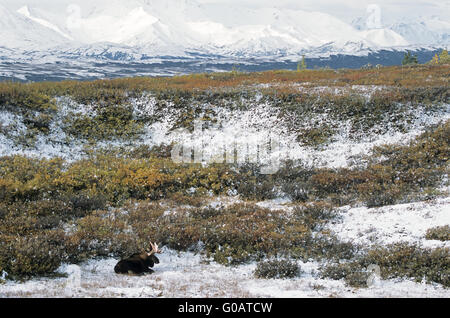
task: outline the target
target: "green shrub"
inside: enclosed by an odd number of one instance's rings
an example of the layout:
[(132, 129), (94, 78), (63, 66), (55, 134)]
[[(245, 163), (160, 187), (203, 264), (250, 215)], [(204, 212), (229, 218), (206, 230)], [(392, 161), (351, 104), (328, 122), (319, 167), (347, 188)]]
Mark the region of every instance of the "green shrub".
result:
[(303, 145), (307, 146), (311, 146), (315, 147), (327, 143), (334, 134), (333, 130), (327, 126), (322, 126), (318, 128), (301, 129), (298, 134), (297, 141)]
[[(260, 259), (267, 256), (289, 255), (293, 257), (304, 258), (318, 258), (331, 257), (332, 254), (342, 258), (351, 257), (353, 252), (351, 245), (345, 245), (332, 238), (314, 239), (312, 235), (313, 231), (320, 229), (325, 220), (334, 217), (335, 213), (329, 205), (322, 204), (301, 207), (295, 217), (290, 217), (283, 211), (274, 211), (262, 208), (250, 203), (235, 204), (227, 207), (214, 208), (210, 207), (196, 207), (184, 208), (169, 200), (169, 207), (164, 208), (157, 204), (142, 202), (125, 207), (128, 213), (121, 216), (122, 221), (130, 225), (134, 234), (142, 241), (151, 238), (171, 248), (178, 250), (184, 250), (195, 249), (200, 242), (208, 255), (221, 264), (234, 265)], [(164, 213), (168, 209), (174, 209), (174, 213)]]
[(420, 281), (424, 278), (431, 282), (436, 282), (448, 287), (450, 284), (450, 252), (448, 248), (424, 249), (414, 245), (400, 244), (395, 244), (387, 247), (383, 247), (371, 249), (363, 259), (363, 263), (376, 264), (381, 267), (381, 273), (383, 278), (406, 277), (410, 277)]
[(15, 113), (26, 127), (26, 132), (16, 139), (15, 136), (9, 135), (9, 131), (5, 130), (4, 133), (15, 141), (24, 145), (33, 146), (36, 137), (40, 134), (48, 134), (50, 130), (50, 125), (54, 118), (58, 108), (51, 97), (35, 89), (31, 89), (25, 85), (15, 84), (6, 84), (11, 86), (9, 87), (0, 87), (0, 110), (6, 110)]
[(272, 279), (281, 279), (294, 278), (300, 275), (301, 270), (297, 263), (293, 262), (289, 260), (270, 260), (258, 262), (257, 267), (254, 274), (257, 278)]
[(142, 145), (135, 148), (130, 151), (129, 150), (128, 156), (131, 158), (141, 159), (148, 158), (161, 158), (166, 159), (171, 158), (172, 145), (160, 144), (162, 145), (158, 145), (151, 147), (147, 145)]
[(310, 204), (298, 205), (294, 208), (292, 218), (300, 222), (307, 227), (312, 231), (320, 231), (323, 225), (329, 221), (337, 216), (337, 215), (332, 206), (328, 204), (324, 203), (316, 203)]
[(360, 192), (361, 198), (365, 204), (368, 208), (385, 206), (394, 204), (399, 201), (403, 198), (403, 194), (401, 190), (400, 186), (390, 185), (381, 185), (378, 183), (373, 182), (369, 182), (359, 186), (358, 189)]
[(245, 164), (238, 167), (238, 174), (236, 177), (236, 186), (237, 192), (245, 198), (255, 200), (267, 200), (275, 198), (277, 196), (276, 185), (277, 187), (276, 181), (270, 176), (260, 174), (260, 167), (255, 164)]
[(381, 275), (382, 279), (403, 278), (408, 277), (420, 282), (424, 279), (428, 282), (433, 282), (441, 284), (446, 287), (450, 287), (450, 254), (448, 248), (425, 249), (417, 246), (404, 243), (400, 243), (382, 247), (375, 247), (370, 249), (351, 262), (340, 264), (332, 264), (323, 268), (321, 271), (323, 277), (329, 277), (335, 279), (345, 279), (351, 286), (363, 286), (362, 282), (369, 277), (365, 269), (373, 264), (379, 266), (381, 270)]
[(66, 199), (70, 204), (72, 206), (73, 210), (77, 212), (77, 215), (81, 215), (81, 216), (85, 215), (90, 212), (96, 210), (100, 210), (105, 208), (107, 203), (105, 196), (99, 194), (95, 195), (91, 195), (80, 193), (68, 197)]
[(56, 200), (39, 200), (41, 201), (24, 202), (26, 203), (18, 202), (8, 205), (2, 204), (0, 207), (4, 214), (2, 222), (0, 224), (0, 232), (13, 235), (26, 235), (32, 233), (36, 233), (42, 230), (51, 229), (55, 229), (61, 226), (66, 221), (75, 217), (71, 206), (62, 201)]
[(97, 111), (93, 114), (83, 114), (73, 113), (66, 117), (63, 124), (63, 129), (65, 133), (79, 139), (84, 139), (94, 141), (111, 140), (117, 138), (125, 138), (128, 140), (134, 138), (142, 133), (142, 126), (133, 115), (133, 109), (131, 105), (127, 104), (108, 104), (97, 108)]
[(427, 240), (432, 240), (449, 241), (450, 239), (450, 228), (449, 224), (444, 226), (440, 226), (428, 229), (425, 236)]
[(308, 185), (300, 180), (295, 180), (291, 182), (283, 182), (282, 186), (281, 188), (284, 194), (288, 195), (291, 200), (293, 201), (300, 202), (304, 202), (308, 201), (309, 195), (309, 189)]
[(322, 278), (329, 278), (335, 280), (339, 280), (344, 279), (348, 285), (359, 288), (363, 287), (367, 287), (367, 281), (369, 277), (369, 273), (362, 267), (358, 266), (354, 263), (340, 263), (336, 264), (332, 264), (324, 266), (320, 270), (320, 274)]
[(50, 274), (56, 270), (65, 259), (64, 246), (62, 245), (64, 234), (60, 231), (43, 231), (35, 235), (3, 237), (2, 239), (6, 239), (6, 247), (0, 254), (0, 265), (7, 274), (9, 279), (16, 279), (28, 278), (33, 276)]
[(306, 260), (311, 258), (316, 259), (339, 260), (349, 260), (355, 257), (355, 256), (362, 247), (353, 244), (349, 242), (343, 242), (339, 241), (336, 237), (328, 235), (317, 235), (315, 236), (310, 236), (307, 241), (302, 251), (302, 258)]

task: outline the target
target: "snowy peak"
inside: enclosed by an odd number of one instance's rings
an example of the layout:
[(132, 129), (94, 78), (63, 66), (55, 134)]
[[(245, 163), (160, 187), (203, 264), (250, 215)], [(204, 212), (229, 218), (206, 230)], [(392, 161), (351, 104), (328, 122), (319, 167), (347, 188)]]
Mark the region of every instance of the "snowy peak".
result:
[(390, 26), (390, 28), (400, 34), (410, 42), (420, 45), (435, 45), (448, 46), (450, 39), (450, 22), (444, 21), (436, 17), (432, 17), (428, 18), (422, 18), (414, 20), (410, 19), (405, 19)]
[(66, 27), (72, 37), (81, 42), (89, 44), (99, 42), (110, 42), (120, 44), (127, 44), (128, 41), (140, 33), (150, 30), (154, 24), (160, 20), (149, 14), (141, 7), (137, 7), (121, 16), (121, 17), (103, 14), (102, 13), (85, 17), (81, 16), (81, 12), (74, 8), (69, 13), (67, 20)]
[(10, 48), (22, 47), (27, 49), (52, 47), (81, 48), (96, 51), (95, 46), (100, 50), (106, 45), (111, 49), (113, 44), (118, 48), (132, 48), (150, 55), (179, 55), (185, 52), (193, 51), (211, 54), (270, 56), (281, 52), (288, 55), (295, 55), (327, 50), (334, 53), (357, 53), (362, 50), (399, 47), (417, 44), (448, 43), (448, 23), (433, 18), (424, 23), (397, 24), (390, 27), (381, 28), (381, 23), (369, 24), (362, 18), (356, 20), (350, 25), (329, 14), (309, 11), (275, 8), (244, 8), (235, 6), (215, 4), (201, 4), (193, 0), (130, 0), (125, 2), (117, 0), (93, 0), (79, 5), (73, 4), (63, 7), (22, 6), (17, 12), (12, 12), (1, 6), (0, 36), (0, 45)]
[(361, 31), (361, 33), (366, 40), (369, 41), (375, 45), (381, 47), (387, 47), (394, 46), (396, 47), (401, 46), (405, 46), (409, 45), (408, 41), (404, 39), (401, 35), (393, 31), (388, 29), (383, 28), (381, 29), (376, 29)]
[(32, 15), (28, 6), (24, 6), (17, 10), (18, 13), (31, 20), (39, 24), (56, 32), (69, 40), (75, 40), (70, 36), (68, 35), (63, 32), (55, 25), (43, 19), (32, 16)]
[(0, 45), (9, 48), (41, 49), (63, 44), (67, 44), (68, 40), (50, 27), (41, 24), (21, 14), (11, 11), (0, 4)]
[[(450, 42), (450, 22), (444, 21), (435, 16), (430, 17), (408, 18), (402, 18), (386, 27), (385, 29), (396, 33), (396, 35), (391, 33), (386, 35), (394, 42), (402, 43), (402, 40), (397, 36), (401, 36), (408, 44), (418, 46), (422, 45), (431, 46), (429, 45), (440, 46), (448, 46)], [(373, 30), (367, 26), (366, 19), (359, 17), (361, 18), (354, 19), (351, 24), (355, 29), (366, 32)], [(375, 36), (372, 33), (370, 37)], [(408, 45), (406, 44), (400, 44), (403, 45)]]

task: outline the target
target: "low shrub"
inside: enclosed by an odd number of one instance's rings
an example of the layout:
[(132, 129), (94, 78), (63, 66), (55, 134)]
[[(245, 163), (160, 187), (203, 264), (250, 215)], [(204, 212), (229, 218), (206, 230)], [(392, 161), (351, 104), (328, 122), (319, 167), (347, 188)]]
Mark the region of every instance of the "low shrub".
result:
[(371, 249), (363, 259), (361, 263), (377, 264), (381, 269), (381, 273), (383, 278), (406, 277), (410, 277), (420, 281), (424, 278), (430, 282), (436, 282), (448, 287), (450, 286), (450, 252), (449, 248), (441, 248), (429, 249), (421, 248), (415, 245), (410, 245), (401, 243), (383, 247)]
[(299, 276), (301, 271), (300, 267), (295, 262), (288, 260), (270, 260), (258, 262), (257, 267), (254, 273), (256, 278), (273, 279), (281, 279), (294, 278)]
[(304, 202), (308, 201), (310, 194), (309, 195), (310, 189), (307, 183), (301, 180), (295, 180), (291, 181), (283, 182), (281, 188), (282, 192), (289, 197), (292, 201), (299, 202)]
[(362, 267), (358, 266), (354, 263), (338, 263), (324, 266), (320, 270), (320, 274), (322, 278), (329, 278), (335, 280), (340, 280), (344, 279), (347, 284), (353, 287), (359, 288), (363, 287), (367, 287), (367, 281), (369, 277), (370, 273)]
[(450, 239), (450, 228), (449, 224), (444, 226), (439, 226), (432, 228), (428, 229), (425, 236), (427, 240), (432, 240), (449, 241)]
[(147, 145), (142, 145), (135, 148), (129, 151), (128, 152), (128, 157), (137, 159), (152, 158), (161, 158), (166, 159), (171, 158), (171, 154), (173, 146), (172, 145), (160, 144), (162, 145), (158, 145), (151, 147)]
[(83, 216), (94, 210), (100, 210), (105, 208), (107, 204), (106, 197), (100, 194), (94, 195), (90, 195), (82, 193), (78, 193), (73, 195), (72, 195), (65, 198), (70, 204), (75, 212), (76, 212), (77, 216)]
[(235, 186), (238, 193), (242, 196), (247, 199), (256, 200), (267, 200), (275, 198), (277, 195), (277, 191), (276, 189), (277, 185), (276, 180), (269, 175), (264, 175), (260, 174), (260, 167), (255, 164), (249, 164), (247, 163), (237, 167), (238, 171), (236, 178)]
[(101, 106), (96, 106), (96, 112), (89, 114), (85, 114), (73, 113), (65, 117), (62, 127), (65, 133), (75, 138), (89, 140), (95, 142), (105, 140), (110, 140), (124, 138), (128, 140), (135, 138), (142, 133), (142, 123), (138, 122), (133, 113), (133, 107), (129, 104), (106, 104)]
[(295, 220), (300, 222), (311, 230), (316, 232), (321, 230), (323, 225), (329, 221), (337, 216), (334, 207), (326, 203), (318, 203), (310, 204), (298, 205), (294, 207), (292, 217)]
[(296, 141), (305, 146), (310, 146), (315, 147), (319, 146), (328, 142), (330, 138), (334, 135), (334, 131), (330, 127), (326, 126), (322, 126), (317, 128), (301, 129), (298, 134)]
[(63, 243), (64, 232), (58, 230), (46, 230), (34, 235), (16, 236), (3, 236), (2, 252), (0, 252), (0, 266), (4, 271), (8, 273), (8, 279), (24, 279), (39, 275), (47, 275), (53, 273), (65, 259), (65, 253)]
[(97, 211), (75, 222), (77, 230), (68, 237), (70, 244), (69, 248), (75, 248), (78, 252), (67, 253), (70, 255), (75, 256), (79, 253), (92, 257), (113, 256), (117, 256), (121, 257), (132, 254), (141, 250), (144, 246), (139, 247), (138, 239), (133, 235), (132, 230), (126, 222), (104, 211)]
[(416, 245), (411, 245), (404, 243), (399, 243), (390, 245), (386, 247), (373, 247), (355, 259), (347, 263), (339, 264), (332, 264), (325, 267), (321, 270), (323, 277), (329, 277), (335, 279), (344, 279), (351, 285), (357, 287), (363, 286), (363, 281), (368, 278), (368, 273), (364, 274), (369, 266), (373, 264), (379, 266), (381, 270), (381, 277), (384, 279), (401, 278), (408, 277), (420, 282), (424, 279), (428, 282), (433, 282), (441, 284), (446, 287), (450, 286), (450, 252), (448, 248), (422, 248)]
[[(168, 200), (163, 206), (150, 202), (142, 202), (131, 204), (126, 206), (127, 213), (120, 216), (122, 220), (131, 226), (132, 232), (142, 241), (151, 238), (171, 248), (178, 250), (190, 250), (201, 244), (208, 255), (221, 264), (234, 265), (260, 259), (264, 257), (288, 255), (299, 258), (318, 258), (328, 257), (333, 253), (343, 258), (350, 257), (351, 250), (349, 246), (341, 246), (337, 240), (331, 238), (316, 240), (312, 238), (312, 233), (321, 227), (325, 220), (335, 216), (331, 206), (323, 204), (311, 205), (300, 208), (295, 217), (288, 216), (285, 211), (276, 211), (262, 208), (250, 203), (235, 204), (227, 207), (181, 207), (175, 202)], [(320, 244), (314, 245), (319, 240)]]
[(328, 260), (349, 260), (355, 257), (355, 256), (361, 248), (360, 246), (353, 244), (349, 242), (342, 242), (335, 237), (330, 235), (311, 235), (305, 243), (304, 247), (302, 249), (301, 258), (305, 260), (311, 259)]

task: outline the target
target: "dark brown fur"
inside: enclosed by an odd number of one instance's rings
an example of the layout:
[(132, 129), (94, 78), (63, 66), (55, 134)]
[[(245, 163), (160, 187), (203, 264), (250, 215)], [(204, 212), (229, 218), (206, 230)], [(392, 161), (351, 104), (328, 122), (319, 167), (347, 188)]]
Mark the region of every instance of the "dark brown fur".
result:
[(156, 264), (159, 264), (159, 260), (153, 253), (150, 257), (146, 252), (142, 253), (138, 253), (134, 254), (128, 258), (122, 260), (118, 262), (114, 269), (115, 272), (119, 274), (135, 274), (140, 275), (144, 273), (153, 273), (152, 267)]

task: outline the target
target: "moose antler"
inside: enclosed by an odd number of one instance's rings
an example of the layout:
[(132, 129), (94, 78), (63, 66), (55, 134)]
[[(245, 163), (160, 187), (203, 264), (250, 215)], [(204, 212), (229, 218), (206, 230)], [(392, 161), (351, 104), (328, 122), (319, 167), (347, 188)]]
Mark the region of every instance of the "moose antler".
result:
[(161, 251), (158, 247), (158, 245), (155, 241), (155, 243), (150, 242), (150, 246), (151, 244), (152, 249), (148, 254), (148, 256), (150, 256), (156, 253), (162, 253), (162, 249)]

